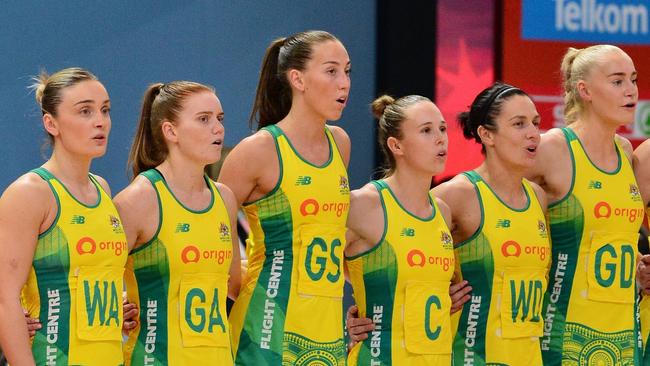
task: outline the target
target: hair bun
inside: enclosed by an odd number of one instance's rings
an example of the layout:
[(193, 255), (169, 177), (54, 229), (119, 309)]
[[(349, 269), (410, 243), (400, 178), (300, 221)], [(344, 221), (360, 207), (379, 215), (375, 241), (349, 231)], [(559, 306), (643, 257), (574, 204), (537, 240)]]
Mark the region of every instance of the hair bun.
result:
[(388, 95), (382, 95), (374, 100), (371, 104), (371, 110), (374, 116), (378, 119), (382, 117), (387, 106), (391, 105), (395, 102), (394, 98)]
[(50, 77), (50, 75), (43, 69), (38, 76), (32, 77), (32, 83), (29, 87), (29, 89), (33, 90), (35, 94), (35, 98), (40, 107), (42, 108), (42, 101), (44, 92)]

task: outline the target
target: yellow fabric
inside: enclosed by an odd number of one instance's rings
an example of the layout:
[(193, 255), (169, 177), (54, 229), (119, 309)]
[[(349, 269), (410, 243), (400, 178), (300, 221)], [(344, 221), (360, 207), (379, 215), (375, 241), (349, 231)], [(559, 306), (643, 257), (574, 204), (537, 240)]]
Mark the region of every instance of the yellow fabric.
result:
[[(310, 350), (314, 357), (323, 357), (335, 364), (344, 363), (345, 349), (343, 337), (342, 301), (344, 280), (342, 251), (345, 243), (345, 226), (349, 205), (349, 188), (346, 169), (332, 136), (326, 126), (325, 133), (330, 143), (330, 159), (319, 167), (306, 161), (296, 152), (284, 133), (275, 125), (267, 129), (274, 135), (280, 166), (280, 176), (276, 188), (264, 197), (243, 207), (251, 228), (250, 237), (247, 244), (248, 270), (239, 296), (230, 314), (230, 320), (233, 330), (233, 342), (237, 364), (246, 364), (296, 362), (298, 354)], [(311, 362), (309, 357), (300, 362)]]
[(224, 317), (226, 304), (225, 297), (227, 293), (227, 277), (222, 274), (208, 273), (184, 274), (180, 286), (180, 298), (185, 300), (180, 302), (180, 314), (185, 314), (185, 321), (181, 321), (180, 325), (183, 347), (197, 347), (201, 346), (230, 348), (229, 334), (226, 330), (227, 318)]
[(77, 332), (79, 339), (90, 341), (94, 340), (121, 341), (122, 296), (124, 267), (79, 267), (77, 273), (77, 282), (84, 296), (77, 296), (77, 309), (84, 309), (101, 299), (109, 299), (106, 302), (107, 312), (101, 312), (101, 304), (97, 309), (88, 311), (80, 311)]
[[(194, 211), (182, 206), (161, 177), (153, 183), (158, 195), (161, 215), (159, 231), (151, 241), (135, 249), (130, 255), (127, 270), (127, 281), (138, 281), (135, 287), (129, 289), (129, 297), (140, 303), (140, 321), (137, 328), (130, 333), (124, 357), (131, 365), (154, 364), (182, 365), (189, 364), (233, 365), (230, 340), (230, 329), (226, 312), (229, 272), (233, 254), (231, 221), (226, 207), (216, 185), (205, 177), (212, 192), (213, 201), (205, 210)], [(153, 281), (162, 282), (164, 291), (148, 283)], [(161, 338), (162, 329), (166, 330), (167, 338)], [(156, 339), (150, 335), (151, 329), (155, 329)], [(166, 318), (159, 317), (166, 313)]]
[[(638, 230), (644, 216), (643, 205), (629, 161), (624, 154), (620, 152), (621, 167), (619, 172), (615, 174), (605, 173), (594, 166), (584, 152), (579, 140), (575, 139), (570, 142), (574, 157), (576, 170), (573, 191), (584, 211), (584, 230), (579, 246), (578, 258), (566, 317), (566, 321), (574, 323), (606, 333), (614, 333), (635, 328), (634, 303)], [(594, 186), (593, 181), (603, 188), (597, 190), (588, 188)]]
[[(39, 288), (39, 283), (48, 279), (38, 277), (38, 268), (33, 267), (23, 291), (22, 299), (24, 306), (40, 316), (43, 327), (41, 331), (49, 342), (53, 338), (49, 331), (56, 331), (58, 339), (68, 338), (67, 359), (53, 359), (39, 360), (39, 350), (33, 349), (37, 363), (84, 365), (117, 365), (123, 363), (121, 330), (123, 317), (122, 302), (123, 283), (122, 278), (128, 252), (126, 240), (117, 212), (110, 198), (95, 180), (91, 178), (98, 191), (99, 201), (97, 205), (86, 205), (79, 203), (55, 177), (49, 177), (48, 181), (58, 201), (58, 217), (46, 233), (40, 234), (36, 256), (50, 260), (60, 258), (64, 264), (60, 270), (67, 272), (67, 288)], [(40, 298), (36, 296), (40, 291), (40, 297), (49, 297), (48, 308), (42, 309), (39, 304)], [(53, 303), (62, 306), (56, 314), (47, 314)], [(62, 324), (60, 316), (68, 316), (68, 324)], [(63, 308), (66, 296), (69, 300), (69, 308)], [(38, 343), (38, 333), (34, 341), (35, 348)], [(50, 297), (55, 291), (57, 296)]]
[[(491, 273), (492, 278), (479, 278), (474, 280), (491, 282), (491, 293), (468, 277), (469, 285), (474, 287), (472, 299), (464, 305), (464, 312), (472, 314), (480, 307), (489, 306), (487, 318), (469, 318), (465, 324), (456, 317), (453, 322), (459, 322), (454, 359), (458, 362), (468, 363), (467, 357), (479, 354), (478, 358), (489, 364), (524, 365), (542, 365), (539, 339), (543, 330), (542, 303), (548, 280), (548, 272), (551, 262), (551, 250), (545, 216), (534, 191), (527, 180), (521, 180), (528, 199), (528, 206), (523, 209), (514, 209), (505, 204), (483, 180), (479, 179), (475, 184), (477, 188), (483, 213), (482, 225), (472, 238), (459, 245), (456, 250), (463, 271)], [(485, 336), (482, 340), (469, 324), (474, 321), (485, 328)]]
[(420, 218), (411, 214), (402, 207), (388, 187), (380, 190), (385, 212), (385, 233), (380, 242), (366, 253), (346, 258), (346, 264), (354, 292), (354, 297), (361, 317), (372, 318), (377, 329), (369, 334), (367, 340), (358, 344), (352, 349), (348, 358), (348, 365), (385, 364), (402, 365), (451, 365), (451, 349), (452, 333), (450, 319), (451, 300), (449, 296), (449, 288), (455, 269), (455, 260), (451, 235), (437, 205), (433, 201), (433, 216), (429, 218)]

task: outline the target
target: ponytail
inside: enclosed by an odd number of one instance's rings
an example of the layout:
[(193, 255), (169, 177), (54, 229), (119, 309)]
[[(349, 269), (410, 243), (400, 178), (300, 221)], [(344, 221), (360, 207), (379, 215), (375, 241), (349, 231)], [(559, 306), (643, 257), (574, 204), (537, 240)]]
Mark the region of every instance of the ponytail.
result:
[(564, 102), (565, 103), (564, 112), (565, 123), (568, 125), (576, 121), (583, 112), (586, 105), (580, 96), (577, 85), (579, 81), (587, 79), (592, 68), (596, 66), (601, 62), (604, 55), (611, 52), (619, 52), (624, 55), (626, 53), (616, 46), (608, 45), (595, 45), (583, 49), (569, 48), (562, 59), (561, 68), (561, 72), (563, 80)]
[(288, 113), (291, 106), (291, 98), (289, 85), (286, 77), (278, 73), (278, 60), (281, 47), (284, 45), (286, 38), (279, 38), (272, 42), (266, 51), (263, 59), (262, 66), (256, 92), (256, 96), (251, 114), (249, 118), (249, 126), (251, 129), (256, 122), (258, 130), (268, 125), (276, 123), (283, 119)]
[(286, 38), (278, 38), (270, 44), (265, 53), (256, 92), (256, 95), (249, 121), (249, 125), (252, 129), (253, 124), (257, 123), (258, 130), (266, 126), (277, 123), (287, 116), (290, 110), (292, 102), (292, 91), (287, 76), (288, 71), (292, 69), (303, 71), (312, 56), (314, 46), (320, 43), (328, 41), (339, 41), (336, 37), (326, 31), (307, 31), (298, 33)]
[(165, 144), (160, 145), (158, 142), (163, 141), (162, 136), (154, 136), (154, 134), (162, 134), (159, 128), (154, 131), (151, 119), (152, 106), (155, 99), (159, 94), (161, 89), (164, 84), (160, 83), (156, 83), (149, 86), (144, 94), (136, 135), (132, 144), (128, 160), (128, 164), (131, 168), (134, 177), (142, 172), (157, 166), (164, 160), (167, 152), (167, 148)]

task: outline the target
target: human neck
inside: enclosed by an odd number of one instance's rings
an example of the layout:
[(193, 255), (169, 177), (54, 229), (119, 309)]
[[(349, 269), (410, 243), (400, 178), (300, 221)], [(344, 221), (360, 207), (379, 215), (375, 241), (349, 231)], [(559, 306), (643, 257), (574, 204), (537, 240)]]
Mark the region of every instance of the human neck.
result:
[(192, 163), (186, 159), (182, 159), (173, 154), (170, 153), (166, 159), (157, 168), (163, 175), (168, 185), (176, 191), (180, 191), (188, 193), (196, 193), (200, 192), (205, 188), (204, 173), (204, 166), (200, 164)]
[(432, 176), (405, 169), (396, 169), (396, 171), (389, 177), (384, 180), (389, 186), (403, 207), (409, 211), (421, 217), (425, 217), (431, 215), (431, 206), (429, 198), (429, 191), (431, 186)]
[(50, 158), (43, 166), (44, 167), (67, 185), (74, 185), (81, 188), (89, 183), (88, 176), (92, 158), (78, 156), (61, 149), (54, 148), (53, 152)]

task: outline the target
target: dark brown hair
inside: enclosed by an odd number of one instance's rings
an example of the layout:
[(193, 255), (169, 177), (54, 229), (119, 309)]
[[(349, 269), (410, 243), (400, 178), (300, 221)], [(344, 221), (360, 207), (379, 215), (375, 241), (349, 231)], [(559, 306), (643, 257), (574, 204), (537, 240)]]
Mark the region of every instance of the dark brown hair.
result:
[(307, 62), (311, 59), (313, 51), (315, 45), (328, 41), (339, 41), (336, 37), (325, 31), (312, 30), (298, 33), (286, 38), (280, 38), (273, 41), (266, 50), (263, 60), (259, 79), (256, 91), (256, 95), (249, 121), (249, 125), (252, 129), (253, 124), (257, 124), (257, 130), (280, 121), (287, 115), (291, 107), (292, 93), (287, 76), (287, 72), (292, 69), (303, 71)]
[[(469, 108), (469, 111), (461, 112), (457, 118), (462, 128), (464, 137), (467, 139), (482, 143), (481, 139), (478, 133), (478, 127), (482, 126), (487, 129), (493, 131), (497, 131), (497, 125), (495, 119), (501, 112), (504, 101), (515, 95), (521, 95), (528, 96), (525, 92), (518, 88), (507, 84), (497, 82), (479, 93), (474, 100)], [(485, 153), (484, 145), (481, 150)]]

